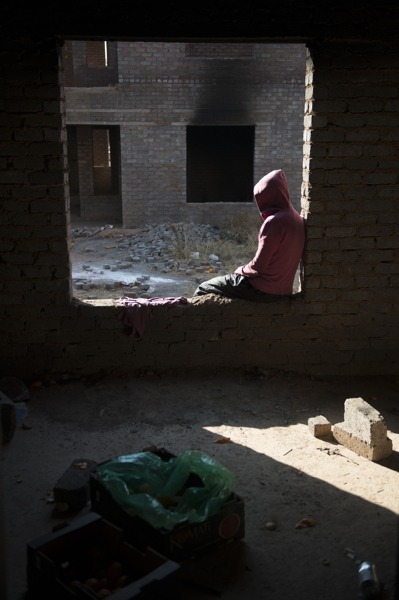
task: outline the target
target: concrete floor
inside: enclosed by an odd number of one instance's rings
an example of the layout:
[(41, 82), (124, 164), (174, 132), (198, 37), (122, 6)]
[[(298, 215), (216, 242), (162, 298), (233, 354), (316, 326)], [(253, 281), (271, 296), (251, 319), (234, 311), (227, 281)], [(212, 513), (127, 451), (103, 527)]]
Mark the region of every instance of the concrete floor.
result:
[[(135, 379), (109, 376), (89, 381), (67, 379), (56, 382), (37, 382), (37, 387), (30, 387), (29, 412), (23, 423), (19, 425), (11, 442), (3, 447), (4, 522), (7, 583), (2, 600), (21, 600), (26, 597), (26, 544), (66, 520), (64, 515), (55, 516), (51, 500), (54, 485), (74, 459), (85, 458), (101, 462), (120, 455), (135, 453), (151, 445), (166, 448), (175, 454), (196, 448), (217, 460), (235, 475), (235, 490), (245, 501), (245, 539), (197, 564), (191, 575), (207, 588), (201, 591), (193, 585), (179, 584), (180, 597), (200, 600), (216, 596), (229, 600), (262, 599), (353, 600), (358, 597), (358, 568), (360, 560), (369, 560), (375, 563), (387, 600), (397, 600), (399, 453), (399, 386), (397, 381), (383, 379), (319, 381), (307, 377), (279, 372), (181, 376), (147, 374)], [(316, 439), (309, 433), (308, 418), (322, 414), (333, 424), (342, 421), (345, 398), (359, 396), (371, 403), (385, 418), (394, 450), (389, 458), (374, 464), (329, 439)], [(311, 517), (315, 519), (314, 527), (296, 529), (299, 520)], [(90, 511), (90, 503), (76, 515), (66, 516), (70, 521)], [(265, 525), (272, 520), (278, 526), (272, 532)]]

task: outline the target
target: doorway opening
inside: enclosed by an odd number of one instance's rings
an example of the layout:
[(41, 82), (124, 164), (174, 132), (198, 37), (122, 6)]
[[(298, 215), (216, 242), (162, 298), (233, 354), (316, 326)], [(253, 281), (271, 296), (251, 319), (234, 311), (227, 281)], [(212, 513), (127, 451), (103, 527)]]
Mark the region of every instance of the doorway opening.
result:
[(122, 221), (120, 162), (120, 134), (118, 126), (67, 125), (67, 149), (69, 168), (70, 200), (71, 219), (110, 220), (118, 224)]

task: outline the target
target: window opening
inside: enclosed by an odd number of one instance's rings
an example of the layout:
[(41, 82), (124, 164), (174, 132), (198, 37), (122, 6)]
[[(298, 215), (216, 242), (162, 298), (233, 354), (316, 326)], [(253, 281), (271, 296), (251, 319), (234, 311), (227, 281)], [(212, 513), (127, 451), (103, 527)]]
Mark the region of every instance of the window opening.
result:
[(89, 67), (93, 67), (100, 68), (108, 66), (108, 48), (107, 41), (87, 41), (86, 46), (87, 64)]
[(254, 171), (254, 148), (255, 126), (188, 126), (187, 131), (187, 203), (225, 202), (252, 202), (252, 194)]
[[(118, 241), (108, 239), (107, 245), (113, 248), (109, 267), (104, 275), (104, 261), (98, 248), (90, 253), (101, 261), (86, 269), (91, 260), (86, 256), (81, 281), (91, 291), (92, 281), (116, 280), (115, 289), (108, 287), (96, 297), (113, 298), (125, 293), (153, 296), (188, 295), (196, 289), (201, 268), (205, 279), (211, 272), (223, 274), (251, 259), (255, 250), (260, 217), (253, 205), (253, 185), (263, 174), (275, 168), (283, 168), (287, 175), (294, 207), (301, 210), (302, 165), (304, 158), (304, 116), (306, 49), (302, 44), (264, 44), (157, 42), (117, 42), (69, 40), (63, 51), (71, 206), (75, 211), (76, 223), (85, 220), (88, 227), (101, 223), (117, 230), (100, 236), (105, 239), (114, 236)], [(77, 282), (77, 266), (72, 255), (73, 280)], [(144, 278), (146, 290), (137, 284), (139, 277)], [(236, 245), (226, 252), (226, 240)], [(140, 231), (141, 239), (136, 241), (135, 231)], [(84, 241), (85, 252), (90, 245)], [(89, 241), (99, 241), (95, 235)]]

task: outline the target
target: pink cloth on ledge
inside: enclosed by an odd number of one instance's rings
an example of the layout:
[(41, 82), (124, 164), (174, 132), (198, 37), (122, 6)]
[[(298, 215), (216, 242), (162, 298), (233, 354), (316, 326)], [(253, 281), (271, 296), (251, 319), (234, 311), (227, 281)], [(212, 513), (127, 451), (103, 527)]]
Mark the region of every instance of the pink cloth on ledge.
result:
[(182, 296), (180, 297), (156, 297), (147, 299), (141, 298), (136, 299), (128, 297), (123, 297), (118, 300), (124, 304), (117, 316), (120, 321), (125, 325), (132, 328), (131, 334), (138, 339), (142, 338), (148, 326), (150, 316), (151, 308), (155, 306), (165, 305), (186, 304), (188, 303), (188, 299)]

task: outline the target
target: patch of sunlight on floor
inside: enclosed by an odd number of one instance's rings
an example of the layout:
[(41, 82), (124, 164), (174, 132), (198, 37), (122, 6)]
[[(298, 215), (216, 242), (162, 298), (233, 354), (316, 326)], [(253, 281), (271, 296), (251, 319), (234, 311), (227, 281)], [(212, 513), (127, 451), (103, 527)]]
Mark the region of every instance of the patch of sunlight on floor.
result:
[[(399, 509), (398, 495), (399, 485), (399, 472), (358, 455), (349, 449), (337, 443), (332, 436), (325, 438), (315, 438), (305, 424), (295, 424), (295, 425), (261, 428), (224, 425), (209, 427), (205, 425), (204, 429), (215, 434), (215, 443), (228, 443), (243, 446), (259, 454), (269, 457), (302, 473), (326, 482), (342, 490), (382, 506), (397, 513)], [(394, 452), (399, 450), (399, 435), (388, 431), (388, 435), (393, 441)]]

